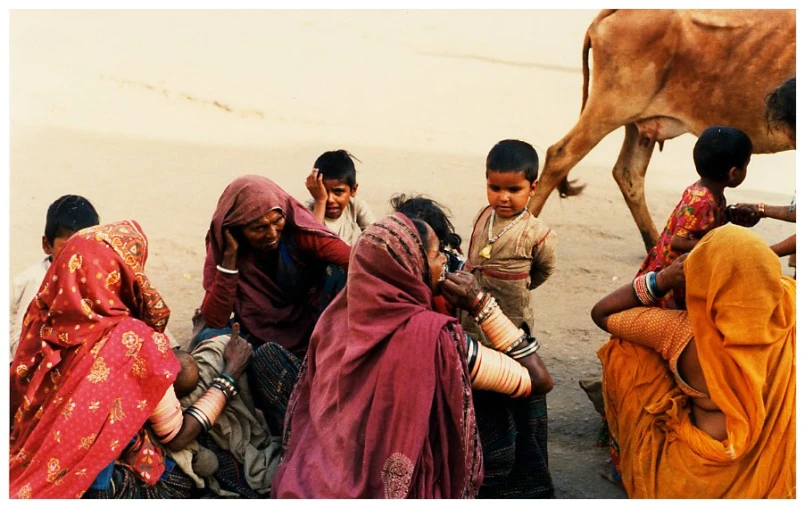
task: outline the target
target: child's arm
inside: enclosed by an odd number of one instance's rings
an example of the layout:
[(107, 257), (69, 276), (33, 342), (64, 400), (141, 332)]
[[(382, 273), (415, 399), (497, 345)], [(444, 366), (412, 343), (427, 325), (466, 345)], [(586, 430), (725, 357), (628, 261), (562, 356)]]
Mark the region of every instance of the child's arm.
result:
[(356, 210), (357, 214), (356, 221), (361, 230), (362, 231), (375, 222), (375, 218), (368, 205), (365, 201), (356, 198), (355, 201)]
[(778, 257), (782, 257), (788, 255), (796, 253), (796, 235), (792, 235), (784, 240), (776, 244), (770, 246), (770, 247)]
[(671, 240), (670, 244), (670, 248), (678, 252), (690, 252), (695, 246), (698, 242), (700, 238), (686, 238), (678, 235), (674, 235)]
[(555, 266), (556, 258), (556, 235), (554, 231), (549, 229), (538, 241), (532, 251), (532, 262), (530, 272), (531, 282), (528, 290), (532, 290), (538, 287), (546, 281), (552, 273)]
[(305, 184), (314, 201), (312, 212), (315, 218), (319, 223), (324, 224), (327, 198), (327, 191), (323, 183), (323, 176), (315, 167), (306, 178)]

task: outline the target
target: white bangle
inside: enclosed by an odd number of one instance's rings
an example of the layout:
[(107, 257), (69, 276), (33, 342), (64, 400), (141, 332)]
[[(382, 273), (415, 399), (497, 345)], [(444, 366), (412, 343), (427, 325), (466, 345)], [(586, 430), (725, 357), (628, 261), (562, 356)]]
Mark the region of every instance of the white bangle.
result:
[(219, 271), (226, 274), (238, 274), (239, 272), (237, 269), (233, 270), (225, 268), (220, 265), (217, 265), (216, 267), (218, 271)]

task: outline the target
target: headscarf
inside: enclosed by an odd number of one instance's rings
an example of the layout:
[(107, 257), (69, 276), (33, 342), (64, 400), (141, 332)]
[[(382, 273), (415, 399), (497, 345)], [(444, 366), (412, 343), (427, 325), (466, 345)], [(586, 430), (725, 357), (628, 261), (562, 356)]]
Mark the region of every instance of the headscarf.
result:
[(147, 484), (155, 484), (164, 469), (159, 452), (141, 430), (144, 423), (175, 378), (179, 365), (163, 333), (170, 311), (143, 271), (147, 255), (147, 239), (136, 221), (123, 221), (82, 230), (73, 236), (50, 266), (39, 292), (26, 313), (20, 345), (12, 363), (10, 376), (12, 425), (9, 474), (11, 497), (65, 498), (80, 497), (101, 470), (122, 453), (134, 436), (141, 434), (135, 447), (129, 449), (125, 457)]
[(290, 401), (286, 422), (286, 443), (284, 459), (275, 477), (272, 493), (275, 497), (332, 498), (386, 497), (391, 498), (449, 498), (474, 497), (482, 479), (481, 451), (475, 421), (466, 356), (464, 335), (454, 319), (432, 311), (426, 252), (413, 224), (399, 212), (367, 228), (353, 249), (346, 288), (325, 310), (312, 335), (306, 363)]
[(744, 462), (747, 468), (769, 478), (774, 478), (778, 488), (788, 480), (786, 472), (795, 461), (795, 402), (796, 388), (795, 355), (796, 305), (794, 280), (783, 276), (779, 259), (758, 235), (738, 226), (728, 225), (707, 233), (685, 261), (686, 300), (699, 358), (711, 398), (726, 416), (727, 440), (725, 445), (714, 442), (702, 450), (710, 458), (727, 462)]
[[(252, 250), (241, 246), (238, 253), (238, 268), (239, 272), (238, 293), (234, 310), (243, 329), (260, 340), (277, 342), (293, 351), (309, 332), (315, 317), (313, 310), (304, 308), (303, 302), (292, 301), (276, 281), (259, 266)], [(284, 216), (286, 224), (282, 234), (283, 242), (292, 241), (292, 233), (296, 230), (324, 237), (337, 237), (334, 233), (316, 221), (308, 209), (268, 178), (255, 175), (247, 175), (236, 179), (228, 185), (220, 197), (206, 237), (208, 262), (211, 257), (217, 265), (221, 265), (226, 243), (223, 229), (247, 225), (274, 209)], [(205, 267), (203, 286), (208, 292), (214, 283), (216, 272), (209, 262)], [(295, 258), (293, 262), (298, 263), (303, 261)]]

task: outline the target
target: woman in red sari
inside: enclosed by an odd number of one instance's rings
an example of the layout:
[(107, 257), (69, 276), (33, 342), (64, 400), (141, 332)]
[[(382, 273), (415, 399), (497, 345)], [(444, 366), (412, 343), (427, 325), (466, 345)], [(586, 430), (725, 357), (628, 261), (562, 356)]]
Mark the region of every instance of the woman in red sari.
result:
[[(204, 425), (194, 416), (182, 413), (171, 385), (181, 368), (163, 332), (171, 312), (143, 272), (148, 250), (146, 238), (136, 221), (124, 221), (78, 231), (54, 260), (37, 295), (26, 313), (19, 348), (12, 362), (10, 377), (10, 409), (12, 417), (10, 440), (9, 486), (11, 498), (76, 498), (97, 490), (109, 495), (170, 497), (187, 495), (191, 486), (178, 471), (166, 471), (164, 450), (161, 444), (179, 450), (198, 435)], [(227, 364), (223, 374), (236, 379), (245, 368), (252, 352), (245, 340), (237, 338), (228, 345)], [(202, 396), (221, 401), (233, 394), (213, 386)], [(213, 424), (215, 415), (205, 408), (201, 417)], [(148, 423), (154, 433), (145, 430)]]
[[(444, 287), (450, 301), (463, 308), (479, 307), (472, 302), (486, 301), (472, 276), (445, 275), (445, 257), (433, 230), (424, 222), (396, 213), (367, 228), (354, 247), (346, 289), (336, 297), (318, 322), (286, 416), (283, 461), (274, 478), (272, 496), (283, 498), (461, 498), (474, 497), (482, 481), (482, 457), (472, 401), (472, 389), (482, 380), (503, 372), (493, 365), (510, 365), (506, 379), (520, 379), (521, 394), (550, 391), (552, 380), (535, 353), (519, 362), (490, 351), (466, 336), (455, 319), (432, 310), (432, 296)], [(491, 359), (479, 364), (477, 358)]]

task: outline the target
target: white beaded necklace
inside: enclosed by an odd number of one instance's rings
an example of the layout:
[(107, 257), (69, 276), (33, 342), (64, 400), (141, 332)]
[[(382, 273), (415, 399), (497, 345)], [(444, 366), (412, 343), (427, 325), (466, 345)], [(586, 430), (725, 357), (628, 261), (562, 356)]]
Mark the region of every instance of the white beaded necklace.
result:
[(488, 244), (480, 251), (479, 255), (486, 259), (491, 259), (491, 254), (492, 244), (500, 238), (520, 220), (523, 218), (528, 211), (527, 206), (519, 215), (502, 229), (497, 235), (493, 236), (492, 231), (496, 214), (497, 213), (493, 210), (489, 218), (488, 235)]

